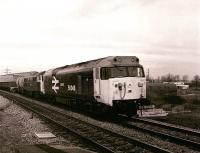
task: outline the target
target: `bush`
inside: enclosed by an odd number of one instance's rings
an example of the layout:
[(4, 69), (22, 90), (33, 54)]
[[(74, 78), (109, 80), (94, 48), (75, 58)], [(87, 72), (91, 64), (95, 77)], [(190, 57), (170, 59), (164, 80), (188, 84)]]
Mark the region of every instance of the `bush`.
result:
[(180, 104), (178, 105), (183, 104), (187, 101), (186, 100), (179, 96), (173, 95), (167, 95), (169, 96), (165, 96), (164, 99), (166, 103), (171, 104)]
[(199, 105), (200, 105), (200, 100), (198, 99), (193, 99), (192, 104)]

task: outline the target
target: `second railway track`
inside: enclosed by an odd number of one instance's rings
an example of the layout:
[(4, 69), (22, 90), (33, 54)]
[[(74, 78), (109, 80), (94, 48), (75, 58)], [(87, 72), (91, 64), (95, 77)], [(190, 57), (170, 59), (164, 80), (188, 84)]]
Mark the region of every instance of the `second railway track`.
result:
[[(166, 139), (169, 141), (182, 145), (184, 145), (195, 150), (200, 151), (200, 138), (199, 131), (191, 129), (178, 126), (166, 123), (153, 120), (149, 119), (136, 118), (132, 118), (128, 120), (130, 121), (125, 122), (121, 122), (120, 124), (128, 128), (133, 129), (147, 133), (148, 133), (155, 136), (161, 137), (162, 139)], [(127, 118), (125, 117), (121, 117), (124, 118), (123, 120)], [(139, 125), (138, 123), (139, 121)]]

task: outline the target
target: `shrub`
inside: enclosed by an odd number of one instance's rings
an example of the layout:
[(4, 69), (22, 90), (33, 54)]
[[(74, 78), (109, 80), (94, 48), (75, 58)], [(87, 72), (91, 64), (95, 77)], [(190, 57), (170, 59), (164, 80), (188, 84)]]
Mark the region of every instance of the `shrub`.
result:
[(192, 104), (199, 105), (200, 105), (200, 100), (198, 99), (193, 99)]
[(187, 101), (186, 100), (179, 96), (173, 95), (167, 95), (169, 96), (165, 96), (164, 99), (166, 103), (171, 104), (180, 104), (178, 105), (183, 104)]

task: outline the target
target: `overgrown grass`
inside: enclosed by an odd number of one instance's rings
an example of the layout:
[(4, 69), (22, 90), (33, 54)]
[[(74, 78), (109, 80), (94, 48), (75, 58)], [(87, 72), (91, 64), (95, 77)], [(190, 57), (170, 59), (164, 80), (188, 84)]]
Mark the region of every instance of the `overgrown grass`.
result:
[(165, 103), (167, 104), (180, 105), (186, 103), (186, 100), (183, 98), (179, 96), (175, 95), (167, 95), (169, 96), (165, 96), (164, 99)]
[(200, 110), (196, 111), (192, 111), (191, 113), (185, 113), (175, 114), (171, 114), (167, 116), (166, 121), (169, 123), (176, 124), (192, 128), (199, 129), (200, 129), (200, 117), (199, 112)]
[[(172, 85), (158, 84), (148, 84), (147, 87), (147, 98), (151, 100), (152, 104), (157, 105), (155, 106), (160, 106), (164, 104), (171, 104), (172, 102), (173, 96), (176, 96), (176, 86)], [(177, 98), (176, 99), (177, 101)], [(173, 101), (174, 103), (174, 100)]]
[(192, 104), (196, 105), (200, 105), (200, 100), (198, 99), (193, 99)]

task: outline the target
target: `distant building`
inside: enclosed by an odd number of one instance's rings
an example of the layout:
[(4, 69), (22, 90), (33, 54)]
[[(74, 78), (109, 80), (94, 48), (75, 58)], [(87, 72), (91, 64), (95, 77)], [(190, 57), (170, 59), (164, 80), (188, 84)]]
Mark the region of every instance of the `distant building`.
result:
[(184, 82), (178, 81), (180, 82), (173, 82), (176, 86), (183, 85), (184, 85)]
[(175, 85), (177, 90), (177, 95), (185, 94), (188, 93), (189, 85), (185, 85), (184, 82), (180, 81), (176, 82), (163, 82), (163, 85), (171, 85), (169, 84), (174, 85)]
[(181, 89), (184, 90), (189, 89), (189, 85), (185, 85), (184, 82), (172, 82), (176, 85), (177, 89)]
[(188, 93), (189, 85), (185, 85), (184, 82), (178, 82), (176, 83), (177, 91), (177, 95), (181, 95), (186, 94)]
[(184, 90), (189, 89), (189, 85), (177, 85), (176, 84), (177, 88)]

